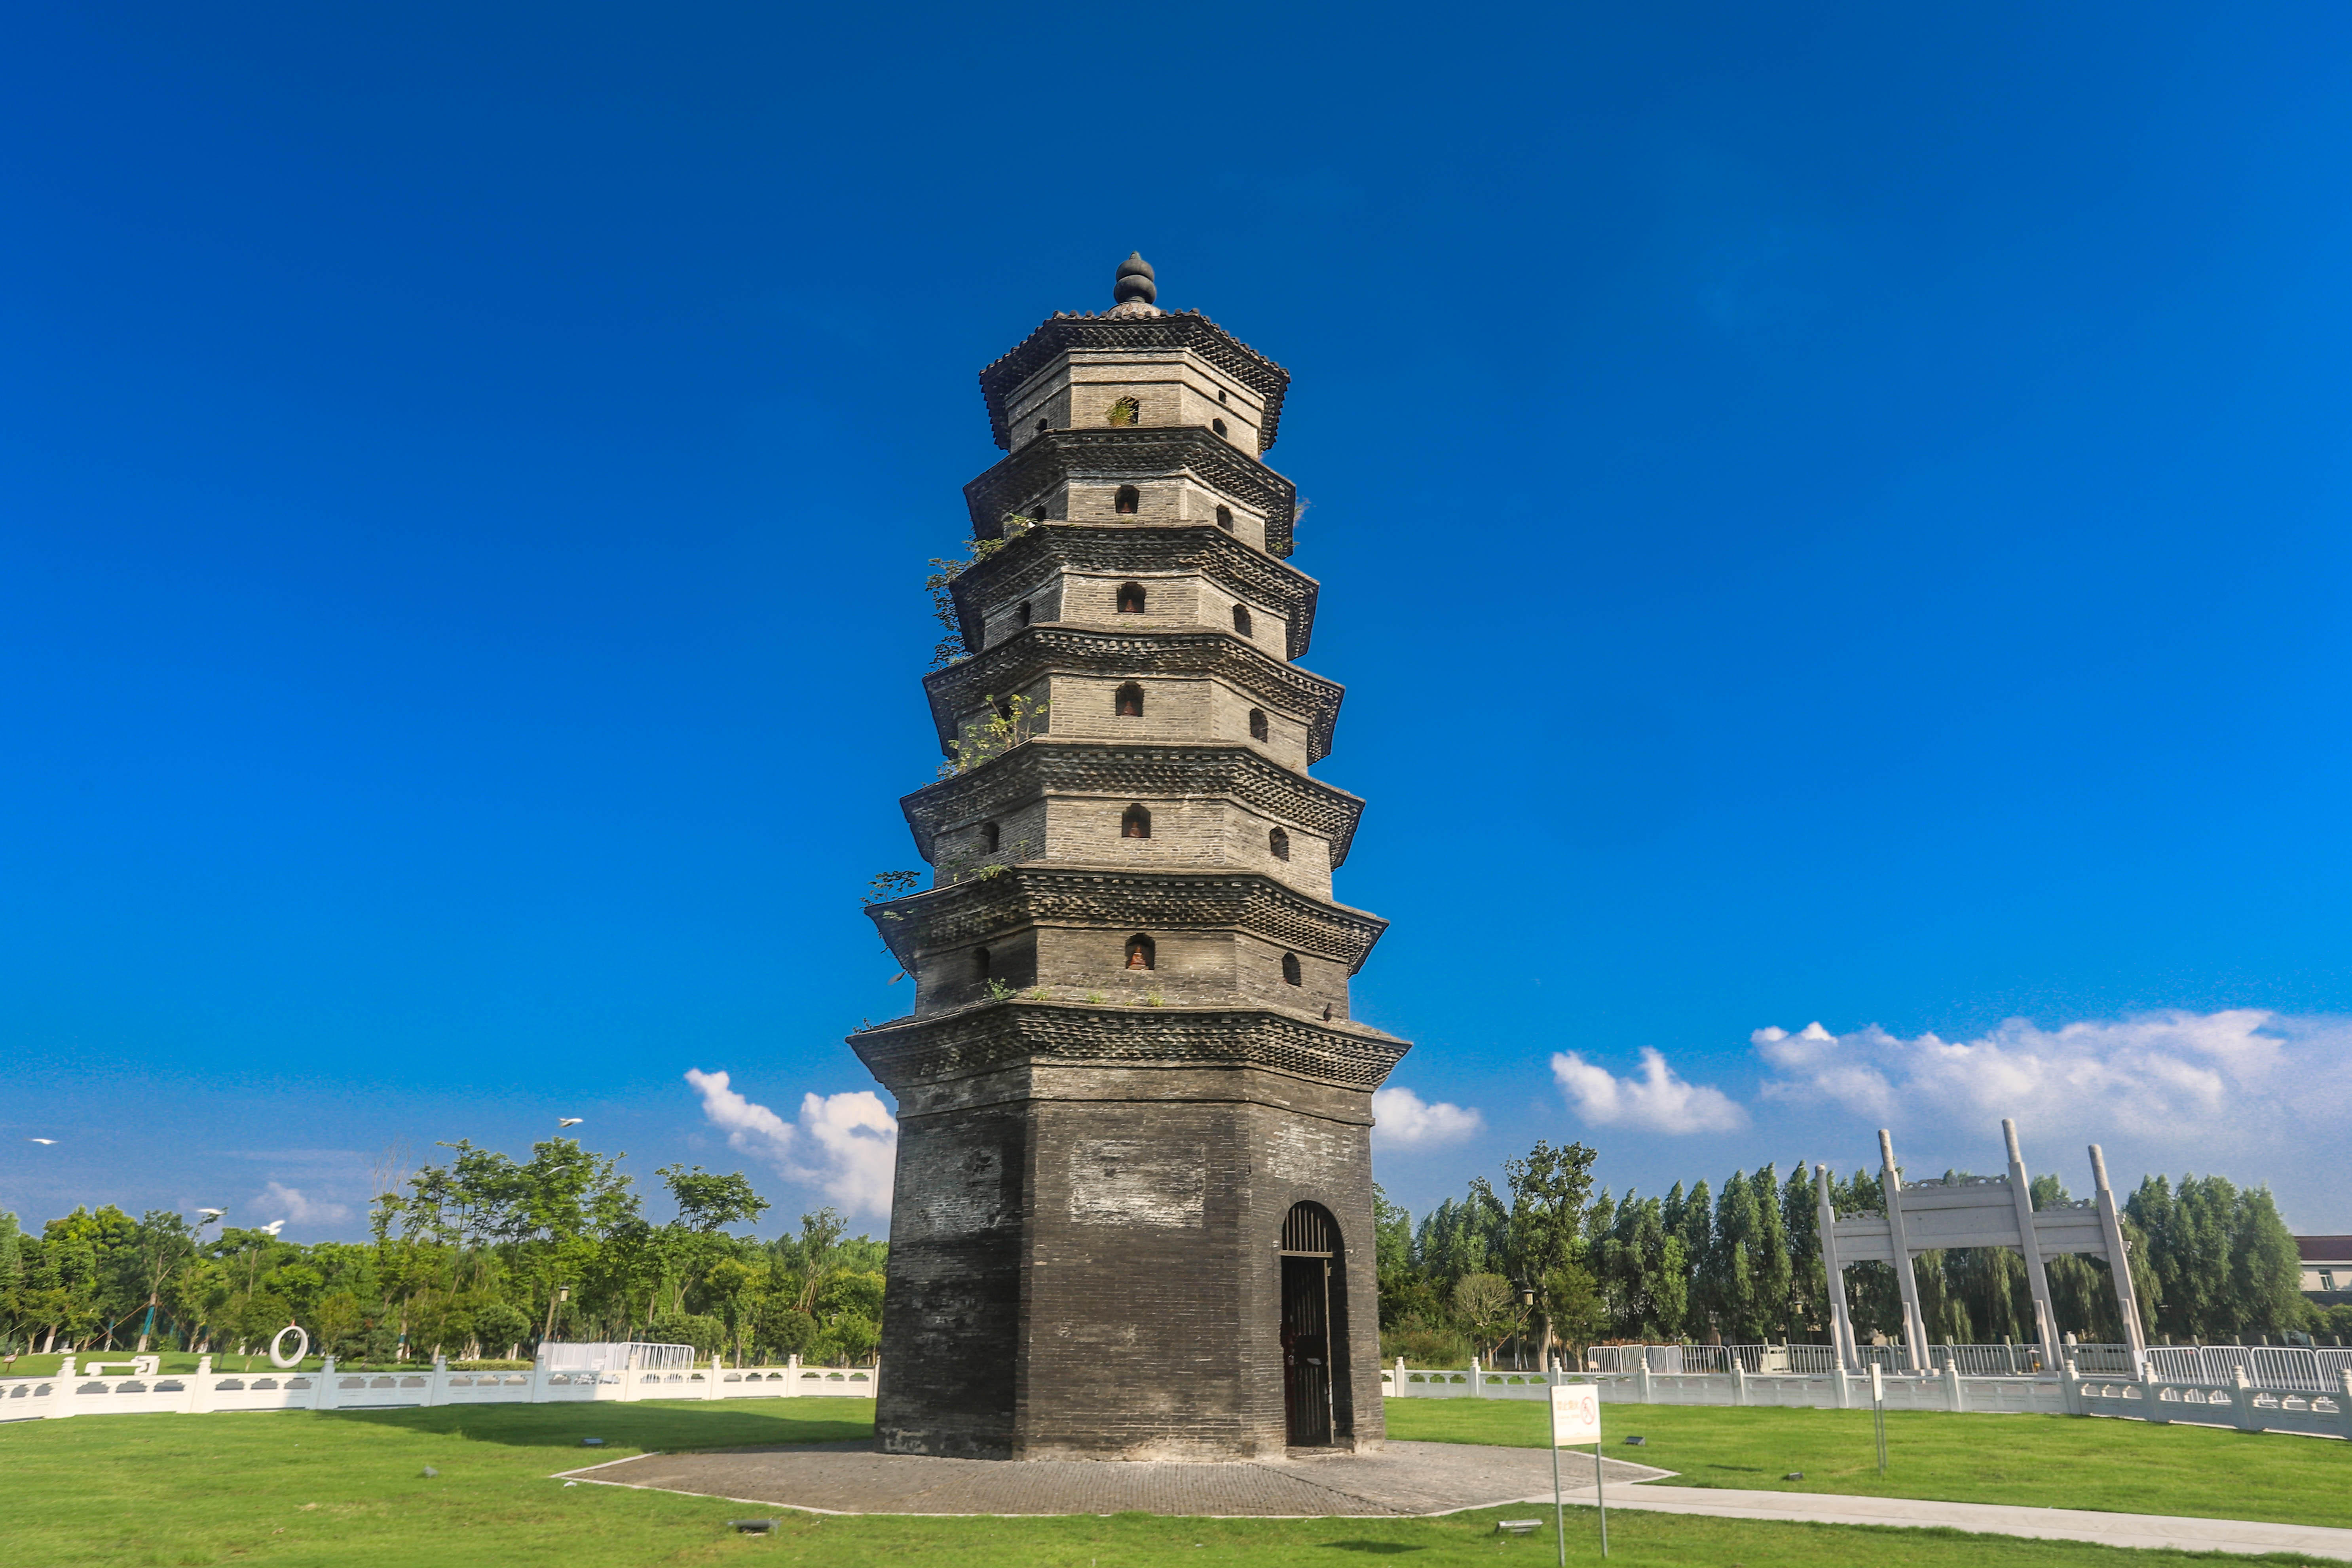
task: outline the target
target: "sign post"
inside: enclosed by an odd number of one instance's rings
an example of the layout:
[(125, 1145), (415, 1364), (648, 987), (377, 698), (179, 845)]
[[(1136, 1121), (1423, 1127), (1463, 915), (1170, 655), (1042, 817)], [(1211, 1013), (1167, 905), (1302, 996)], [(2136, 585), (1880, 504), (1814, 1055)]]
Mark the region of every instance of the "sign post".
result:
[(1549, 1390), (1555, 1489), (1556, 1530), (1559, 1564), (1565, 1568), (1564, 1500), (1562, 1496), (1559, 1458), (1559, 1447), (1591, 1442), (1592, 1446), (1601, 1554), (1608, 1556), (1598, 1384), (1553, 1384)]
[(1874, 1361), (1870, 1369), (1873, 1403), (1879, 1473), (1883, 1475), (1887, 1471), (1887, 1452), (1885, 1416), (1885, 1393), (1883, 1368)]

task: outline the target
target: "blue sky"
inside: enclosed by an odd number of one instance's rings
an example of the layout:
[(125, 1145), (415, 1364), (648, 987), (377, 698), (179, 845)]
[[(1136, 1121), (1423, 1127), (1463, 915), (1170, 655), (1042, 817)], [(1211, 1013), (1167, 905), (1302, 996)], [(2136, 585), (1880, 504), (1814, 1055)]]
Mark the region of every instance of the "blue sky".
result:
[(1055, 309), (1099, 309), (1129, 248), (1156, 263), (1164, 305), (1200, 309), (1295, 373), (1275, 462), (1311, 500), (1295, 561), (1326, 585), (1311, 665), (1350, 689), (1327, 777), (1372, 802), (1339, 893), (1395, 922), (1358, 982), (1358, 1016), (1417, 1041), (1384, 1105), (1381, 1179), (1418, 1210), (1538, 1136), (1593, 1142), (1618, 1188), (1802, 1158), (1864, 1163), (1884, 1124), (1914, 1168), (1995, 1165), (2002, 1113), (2079, 1193), (2098, 1138), (2126, 1184), (2151, 1168), (2271, 1182), (2299, 1229), (2352, 1229), (2352, 734), (2346, 429), (2352, 426), (2352, 20), (2326, 6), (1979, 5), (1930, 17), (1866, 5), (887, 12), (751, 7), (20, 7), (0, 56), (0, 1208), (229, 1205), (304, 1239), (354, 1235), (381, 1152), (462, 1137), (518, 1151), (565, 1114), (644, 1173), (670, 1158), (751, 1167), (781, 1209), (869, 1201), (888, 1128), (843, 1034), (908, 1005), (856, 904), (875, 871), (917, 864), (894, 802), (937, 766), (918, 680), (933, 638), (920, 577), (962, 537), (960, 485), (993, 458), (973, 374)]

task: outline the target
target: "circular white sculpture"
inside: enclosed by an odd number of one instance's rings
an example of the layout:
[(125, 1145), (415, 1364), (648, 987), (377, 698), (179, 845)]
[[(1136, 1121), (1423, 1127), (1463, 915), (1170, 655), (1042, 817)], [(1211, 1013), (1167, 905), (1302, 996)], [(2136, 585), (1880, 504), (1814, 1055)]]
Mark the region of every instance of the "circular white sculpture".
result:
[[(273, 1365), (282, 1369), (296, 1368), (307, 1355), (310, 1342), (307, 1331), (295, 1324), (290, 1323), (274, 1337), (270, 1344), (269, 1354)], [(292, 1356), (283, 1355), (281, 1347), (288, 1334), (297, 1335), (299, 1342)]]

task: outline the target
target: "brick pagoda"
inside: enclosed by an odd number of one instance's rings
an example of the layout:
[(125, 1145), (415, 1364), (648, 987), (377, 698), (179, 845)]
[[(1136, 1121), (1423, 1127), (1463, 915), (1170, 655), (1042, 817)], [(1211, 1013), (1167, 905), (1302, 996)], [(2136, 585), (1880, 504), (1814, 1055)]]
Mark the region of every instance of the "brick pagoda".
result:
[(925, 679), (950, 772), (901, 803), (935, 886), (869, 910), (916, 985), (912, 1016), (859, 1032), (850, 1044), (899, 1104), (900, 1127), (882, 1348), (877, 1429), (890, 1451), (981, 1458), (1237, 1458), (1305, 1446), (1360, 1447), (1381, 1438), (1370, 1148), (1370, 1099), (1408, 1045), (1349, 1019), (1349, 984), (1385, 923), (1331, 898), (1363, 804), (1306, 771), (1329, 751), (1342, 689), (1304, 668), (1318, 586), (1289, 564), (1297, 492), (1260, 458), (1275, 441), (1288, 374), (1196, 312), (1158, 310), (1151, 268), (1134, 256), (1118, 268), (1110, 312), (1055, 314), (980, 376), (992, 434), (1008, 455), (965, 488), (972, 527), (987, 553), (953, 582), (965, 656)]

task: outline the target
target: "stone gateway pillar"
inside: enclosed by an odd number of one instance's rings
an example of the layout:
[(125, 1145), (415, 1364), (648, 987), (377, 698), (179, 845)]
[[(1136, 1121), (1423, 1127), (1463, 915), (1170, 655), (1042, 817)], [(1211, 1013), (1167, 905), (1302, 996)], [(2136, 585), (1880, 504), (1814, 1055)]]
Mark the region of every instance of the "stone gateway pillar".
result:
[(1329, 750), (1342, 689), (1304, 669), (1318, 585), (1290, 565), (1296, 489), (1260, 459), (1275, 440), (1288, 374), (1195, 312), (1160, 310), (1150, 266), (1135, 256), (1118, 268), (1112, 311), (1055, 314), (981, 376), (991, 427), (1006, 457), (965, 488), (980, 557), (951, 585), (964, 652), (924, 680), (948, 767), (902, 804), (934, 886), (868, 910), (916, 986), (913, 1015), (858, 1032), (849, 1043), (900, 1105), (877, 1424), (887, 1451), (977, 1458), (1215, 1458), (1279, 1454), (1288, 1446), (1365, 1447), (1381, 1438), (1370, 1148), (1370, 1097), (1409, 1047), (1349, 1017), (1349, 983), (1386, 923), (1331, 897), (1364, 803), (1307, 773)]

